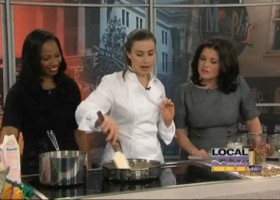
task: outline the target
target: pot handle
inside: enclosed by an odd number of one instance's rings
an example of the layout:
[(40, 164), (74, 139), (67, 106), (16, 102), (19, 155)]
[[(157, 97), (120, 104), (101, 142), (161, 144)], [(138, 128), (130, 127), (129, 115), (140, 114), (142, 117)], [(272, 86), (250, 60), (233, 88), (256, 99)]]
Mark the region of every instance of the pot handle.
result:
[(97, 127), (101, 125), (104, 120), (104, 117), (101, 111), (98, 111), (97, 113), (98, 119), (95, 123), (95, 127)]
[(170, 162), (166, 162), (161, 164), (161, 167), (165, 168), (173, 166), (175, 166), (186, 163), (187, 162), (189, 161), (185, 160), (183, 161), (178, 161)]

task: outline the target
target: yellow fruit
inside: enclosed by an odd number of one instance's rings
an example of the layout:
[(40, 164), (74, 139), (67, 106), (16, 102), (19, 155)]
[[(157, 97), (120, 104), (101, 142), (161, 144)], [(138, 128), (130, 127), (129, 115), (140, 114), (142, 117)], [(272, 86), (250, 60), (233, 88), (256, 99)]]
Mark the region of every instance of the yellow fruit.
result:
[(24, 197), (22, 190), (17, 187), (13, 187), (11, 184), (7, 183), (6, 182), (2, 192), (1, 197), (1, 199), (23, 199)]

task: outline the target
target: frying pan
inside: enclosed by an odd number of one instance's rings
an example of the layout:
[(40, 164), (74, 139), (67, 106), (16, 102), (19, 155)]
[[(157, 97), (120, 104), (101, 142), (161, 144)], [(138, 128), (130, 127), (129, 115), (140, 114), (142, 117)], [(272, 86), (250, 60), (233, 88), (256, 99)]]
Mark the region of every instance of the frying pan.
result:
[(127, 159), (130, 167), (129, 169), (120, 169), (116, 166), (114, 161), (113, 160), (103, 163), (102, 168), (104, 178), (109, 180), (112, 181), (137, 181), (157, 179), (160, 175), (161, 171), (161, 164), (159, 161), (142, 159)]
[(163, 170), (172, 166), (176, 166), (188, 162), (187, 160), (181, 161), (162, 163), (159, 162), (159, 161), (143, 159), (132, 159), (128, 158), (128, 160), (130, 167), (129, 169), (121, 169), (117, 168), (114, 161), (112, 160), (103, 163), (102, 166), (103, 177), (108, 180), (110, 181), (125, 182), (134, 182), (152, 180), (160, 178), (161, 175), (162, 177), (162, 172), (166, 170)]
[[(178, 161), (174, 162), (160, 163), (159, 161), (143, 159), (133, 159), (129, 158), (126, 160), (128, 160), (130, 167), (129, 169), (119, 169), (115, 164), (114, 160), (107, 161), (102, 164), (102, 170), (104, 178), (111, 181), (122, 181), (127, 182), (127, 181), (131, 182), (136, 181), (141, 181), (157, 179), (160, 177), (163, 168), (165, 168), (182, 164), (182, 163), (189, 162), (188, 160)], [(205, 162), (205, 160), (200, 157), (194, 156), (189, 156), (189, 161)]]

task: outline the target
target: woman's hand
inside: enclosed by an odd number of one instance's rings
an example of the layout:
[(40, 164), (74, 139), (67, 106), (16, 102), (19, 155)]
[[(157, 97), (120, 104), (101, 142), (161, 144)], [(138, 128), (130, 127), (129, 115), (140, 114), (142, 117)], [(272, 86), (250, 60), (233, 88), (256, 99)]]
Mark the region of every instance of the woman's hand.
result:
[(106, 140), (107, 142), (111, 142), (113, 146), (116, 146), (117, 144), (118, 139), (119, 135), (119, 130), (117, 125), (113, 118), (111, 118), (110, 116), (103, 114), (104, 119), (100, 126), (101, 129), (103, 133), (107, 134)]
[(197, 156), (202, 158), (205, 159), (209, 158), (209, 154), (203, 149), (201, 149), (192, 154), (193, 156)]
[(167, 127), (169, 127), (171, 124), (174, 117), (174, 115), (175, 111), (173, 102), (169, 99), (164, 99), (162, 103), (161, 104), (160, 112), (166, 126)]

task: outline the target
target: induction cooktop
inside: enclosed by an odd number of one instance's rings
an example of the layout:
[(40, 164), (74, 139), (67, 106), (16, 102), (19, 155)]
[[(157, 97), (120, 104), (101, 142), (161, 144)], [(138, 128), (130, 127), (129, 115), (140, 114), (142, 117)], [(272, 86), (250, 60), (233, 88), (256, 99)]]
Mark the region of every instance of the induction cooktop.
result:
[(82, 185), (70, 186), (59, 187), (47, 186), (40, 183), (38, 175), (22, 176), (23, 183), (32, 187), (36, 196), (43, 199), (66, 198), (71, 198), (69, 199), (77, 198), (90, 197), (109, 194), (119, 192), (136, 191), (160, 188), (163, 187), (167, 187), (173, 185), (180, 185), (185, 184), (206, 182), (213, 181), (220, 181), (237, 179), (241, 179), (241, 178), (232, 174), (226, 173), (216, 172), (211, 172), (211, 167), (205, 164), (188, 161), (182, 162), (176, 162), (167, 165), (161, 169), (161, 174), (158, 179), (149, 180), (143, 181), (123, 182), (117, 181), (111, 181), (104, 179), (101, 168), (93, 169), (88, 171), (86, 183)]

